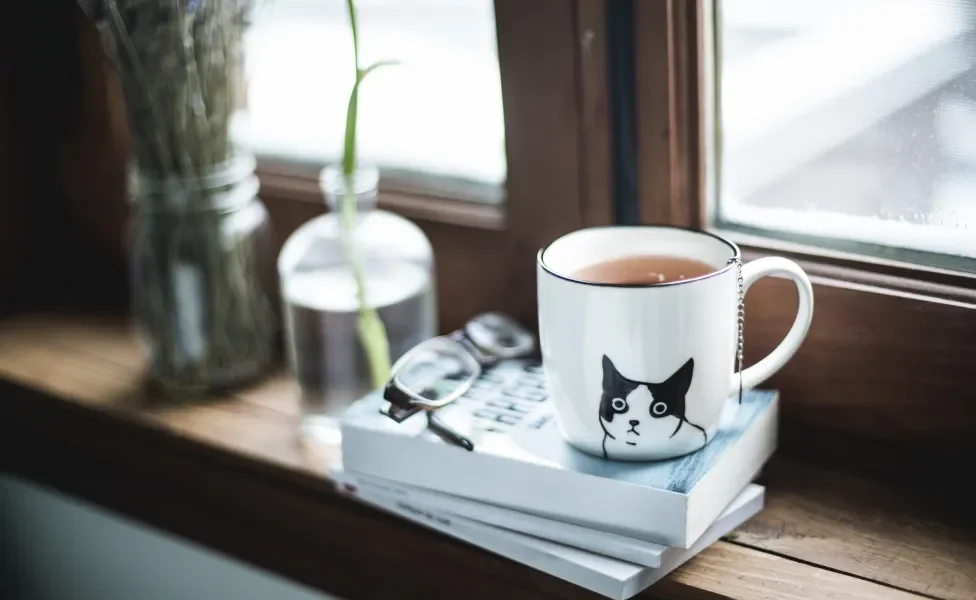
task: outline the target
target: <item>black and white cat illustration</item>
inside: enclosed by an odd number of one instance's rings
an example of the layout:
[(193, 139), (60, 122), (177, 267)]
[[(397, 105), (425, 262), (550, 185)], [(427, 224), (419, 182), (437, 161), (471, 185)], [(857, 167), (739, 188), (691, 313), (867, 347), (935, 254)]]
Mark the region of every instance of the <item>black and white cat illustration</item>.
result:
[(656, 383), (632, 380), (620, 374), (609, 357), (604, 355), (602, 361), (603, 379), (599, 418), (604, 434), (602, 447), (604, 458), (627, 457), (629, 447), (638, 447), (656, 438), (664, 437), (673, 438), (687, 425), (689, 430), (702, 437), (702, 443), (707, 442), (707, 434), (703, 428), (689, 421), (685, 413), (685, 397), (691, 384), (694, 370), (694, 360), (690, 359), (665, 381)]

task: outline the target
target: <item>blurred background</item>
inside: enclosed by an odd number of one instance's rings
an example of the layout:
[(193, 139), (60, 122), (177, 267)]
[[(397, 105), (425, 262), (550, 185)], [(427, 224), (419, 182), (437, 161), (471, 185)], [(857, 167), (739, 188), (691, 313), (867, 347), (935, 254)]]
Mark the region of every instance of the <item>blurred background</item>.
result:
[[(714, 4), (714, 135), (709, 146), (716, 166), (710, 188), (714, 224), (816, 244), (969, 269), (976, 250), (974, 235), (976, 137), (974, 3), (968, 0), (833, 0), (817, 1), (725, 0)], [(84, 294), (110, 296), (123, 287), (113, 275), (123, 263), (124, 178), (129, 139), (119, 93), (95, 32), (74, 2), (58, 1), (43, 8), (20, 4), (6, 24), (0, 85), (0, 180), (5, 200), (0, 205), (0, 296), (8, 305), (30, 291), (47, 289), (78, 271), (67, 268), (80, 250), (100, 258), (83, 261), (82, 277), (103, 277), (105, 286), (82, 286)], [(505, 137), (492, 4), (489, 0), (396, 2), (392, 0), (365, 0), (361, 3), (364, 56), (369, 60), (395, 56), (406, 66), (376, 73), (362, 102), (361, 148), (390, 174), (432, 186), (465, 185), (478, 191), (465, 197), (496, 204), (502, 200), (506, 176)], [(234, 135), (263, 159), (321, 166), (338, 154), (350, 75), (341, 57), (350, 52), (341, 1), (277, 0), (258, 3), (247, 38), (244, 68), (247, 76), (234, 126)], [(78, 238), (82, 246), (67, 254), (54, 241)], [(10, 201), (27, 193), (31, 202)]]
[[(976, 50), (974, 2), (963, 0), (848, 0), (804, 1), (726, 0), (717, 4), (717, 137), (718, 181), (714, 187), (718, 222), (805, 241), (864, 250), (896, 257), (900, 248), (975, 258), (976, 254)], [(863, 242), (871, 246), (852, 246), (847, 242)]]
[[(778, 241), (976, 274), (976, 0), (719, 0), (707, 3), (705, 96), (708, 226)], [(0, 313), (90, 309), (122, 315), (128, 304), (130, 216), (128, 172), (133, 143), (119, 80), (96, 29), (75, 0), (11, 3), (0, 22)], [(404, 65), (376, 72), (364, 85), (359, 130), (360, 153), (378, 165), (385, 181), (428, 194), (423, 229), (435, 247), (465, 250), (437, 255), (443, 323), (458, 325), (473, 314), (471, 307), (498, 308), (518, 291), (529, 300), (511, 303), (523, 320), (533, 318), (531, 275), (510, 277), (511, 265), (498, 258), (511, 247), (529, 256), (531, 237), (512, 241), (507, 231), (546, 230), (552, 210), (505, 212), (510, 174), (520, 165), (509, 161), (498, 50), (495, 3), (488, 0), (360, 0), (363, 63), (395, 57)], [(257, 157), (259, 168), (299, 173), (305, 195), (276, 199), (273, 258), (287, 235), (326, 209), (315, 180), (319, 169), (339, 158), (352, 71), (350, 37), (343, 0), (264, 0), (256, 4), (244, 43), (232, 125), (233, 138)], [(179, 593), (177, 576), (156, 566), (201, 567), (216, 593), (311, 597), (307, 591), (213, 556), (97, 510), (10, 479), (0, 481), (0, 531), (17, 529), (24, 558), (39, 566), (55, 560), (65, 568), (54, 578), (42, 570), (32, 575), (48, 582), (52, 599), (79, 582), (71, 562), (97, 558), (62, 533), (71, 525), (104, 537), (118, 562), (129, 556), (134, 564), (117, 597), (148, 597), (146, 589)], [(842, 326), (860, 321), (847, 298), (834, 293), (833, 319), (810, 337), (829, 351), (860, 349)], [(835, 380), (816, 381), (823, 363), (809, 343), (791, 391), (812, 397)], [(951, 355), (950, 344), (912, 347), (901, 339), (900, 354), (872, 356), (884, 371), (884, 360)], [(539, 171), (522, 198), (531, 200), (578, 173)], [(84, 582), (91, 597), (106, 598), (103, 586), (116, 572), (100, 562), (89, 567)], [(632, 89), (608, 93), (610, 113), (640, 115)], [(877, 384), (845, 371), (837, 380), (851, 396)], [(842, 412), (811, 401), (793, 413), (812, 420)], [(619, 186), (616, 214), (638, 214), (635, 193)], [(966, 315), (946, 326), (957, 346), (969, 341)], [(637, 163), (632, 153), (613, 156), (617, 176)], [(891, 309), (891, 323), (915, 314), (906, 302)], [(966, 377), (938, 375), (939, 384), (967, 386)], [(555, 155), (563, 149), (543, 139), (538, 146)], [(927, 391), (933, 384), (919, 376), (910, 382)], [(536, 220), (519, 223), (511, 214), (528, 215)], [(148, 564), (157, 580), (138, 570)], [(526, 57), (539, 50), (527, 43)]]

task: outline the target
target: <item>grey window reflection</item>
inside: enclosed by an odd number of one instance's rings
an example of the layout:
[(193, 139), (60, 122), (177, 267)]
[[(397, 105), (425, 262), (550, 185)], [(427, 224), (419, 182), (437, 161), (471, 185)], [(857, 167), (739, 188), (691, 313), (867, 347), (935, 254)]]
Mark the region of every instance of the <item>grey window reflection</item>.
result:
[[(720, 224), (823, 245), (909, 258), (898, 249), (976, 259), (976, 2), (962, 0), (720, 0), (715, 4), (716, 64), (718, 76), (718, 132), (717, 207), (713, 214)], [(973, 261), (955, 261), (954, 266), (973, 268)]]
[[(359, 108), (359, 151), (363, 160), (379, 164), (384, 174), (427, 181), (436, 177), (501, 189), (506, 177), (503, 112), (492, 0), (357, 0), (362, 64), (368, 65), (377, 60), (396, 59), (404, 64), (375, 71), (363, 85)], [(336, 158), (340, 151), (346, 107), (352, 76), (352, 50), (344, 0), (276, 0), (260, 3), (245, 48), (248, 85), (246, 107), (237, 124), (238, 136), (260, 156), (321, 164)], [(501, 193), (477, 195), (499, 200)]]

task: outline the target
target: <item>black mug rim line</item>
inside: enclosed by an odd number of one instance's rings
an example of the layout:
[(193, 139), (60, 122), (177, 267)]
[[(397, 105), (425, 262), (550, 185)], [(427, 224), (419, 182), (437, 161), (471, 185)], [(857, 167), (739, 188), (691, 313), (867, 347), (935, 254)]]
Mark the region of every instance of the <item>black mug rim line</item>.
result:
[(665, 225), (606, 225), (580, 229), (561, 235), (538, 251), (537, 258), (537, 263), (546, 273), (562, 280), (586, 286), (618, 288), (643, 289), (659, 288), (689, 284), (705, 280), (723, 274), (735, 266), (735, 262), (730, 262), (720, 269), (694, 278), (668, 282), (632, 283), (618, 283), (598, 282), (580, 279), (557, 272), (549, 267), (544, 260), (544, 254), (557, 242), (570, 235), (585, 231), (592, 231), (604, 229), (649, 229), (680, 231), (697, 234), (710, 237), (723, 243), (731, 249), (733, 254), (732, 258), (741, 263), (741, 251), (735, 243), (717, 234), (704, 230), (688, 227)]

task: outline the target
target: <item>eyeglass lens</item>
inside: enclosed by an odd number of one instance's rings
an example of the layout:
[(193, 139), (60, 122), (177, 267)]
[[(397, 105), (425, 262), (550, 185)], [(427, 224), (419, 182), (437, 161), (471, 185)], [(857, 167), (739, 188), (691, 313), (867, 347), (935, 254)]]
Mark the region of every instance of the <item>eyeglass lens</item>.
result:
[(395, 376), (398, 384), (429, 400), (440, 400), (457, 393), (464, 385), (477, 377), (478, 373), (473, 370), (470, 363), (463, 354), (465, 350), (459, 345), (452, 344), (417, 348), (399, 368)]

